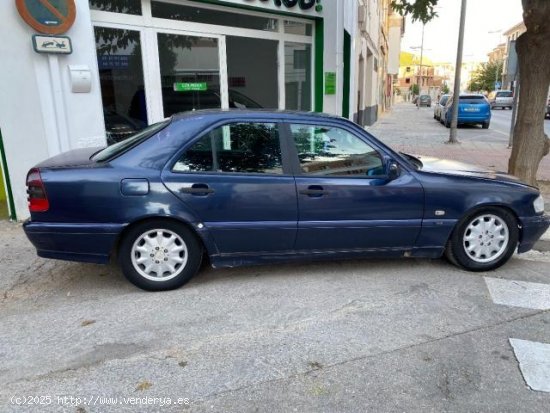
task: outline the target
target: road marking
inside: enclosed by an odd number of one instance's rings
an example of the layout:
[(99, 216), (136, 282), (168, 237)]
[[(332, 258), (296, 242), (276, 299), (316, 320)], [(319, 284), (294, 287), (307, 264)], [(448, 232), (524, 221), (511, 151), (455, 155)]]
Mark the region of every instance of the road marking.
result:
[(511, 338), (509, 340), (519, 364), (520, 370), (526, 383), (532, 390), (546, 392), (550, 392), (550, 344), (541, 343)]
[(545, 284), (484, 277), (492, 299), (494, 303), (503, 305), (541, 310), (546, 310), (550, 309), (550, 285)]

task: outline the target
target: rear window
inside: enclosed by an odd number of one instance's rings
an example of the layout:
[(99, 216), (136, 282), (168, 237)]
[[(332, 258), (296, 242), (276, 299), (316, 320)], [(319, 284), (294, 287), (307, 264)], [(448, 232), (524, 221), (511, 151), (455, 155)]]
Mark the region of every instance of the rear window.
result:
[(115, 157), (137, 145), (154, 135), (165, 127), (170, 123), (171, 119), (168, 119), (161, 122), (151, 125), (132, 136), (122, 141), (109, 146), (93, 155), (91, 159), (94, 161), (99, 162), (106, 161)]
[(459, 101), (460, 99), (460, 103), (469, 104), (485, 104), (487, 103), (485, 98), (483, 97), (485, 96), (479, 96), (473, 95), (475, 96), (460, 96)]
[(440, 100), (440, 102), (439, 103), (444, 106), (447, 102), (449, 98), (449, 96), (443, 96)]
[(507, 91), (503, 92), (497, 92), (497, 97), (513, 97), (513, 95), (511, 91)]

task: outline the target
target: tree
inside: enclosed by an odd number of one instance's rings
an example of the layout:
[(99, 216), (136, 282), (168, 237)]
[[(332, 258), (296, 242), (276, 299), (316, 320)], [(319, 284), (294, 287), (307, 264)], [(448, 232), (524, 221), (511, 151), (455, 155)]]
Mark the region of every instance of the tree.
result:
[(418, 84), (414, 84), (410, 86), (410, 90), (413, 95), (418, 95), (420, 93), (420, 89)]
[(498, 60), (497, 62), (492, 62), (482, 63), (478, 69), (472, 73), (472, 76), (468, 85), (468, 89), (471, 91), (490, 91), (495, 89), (495, 82), (502, 78), (503, 62)]
[[(547, 95), (550, 84), (550, 23), (550, 0), (522, 0), (524, 22), (527, 30), (516, 40), (516, 50), (518, 55), (519, 69), (521, 76), (521, 86), (519, 94), (518, 116), (514, 130), (514, 143), (509, 163), (508, 171), (531, 185), (536, 185), (536, 174), (542, 158), (550, 152), (550, 139), (544, 134), (544, 112)], [(391, 4), (394, 9), (402, 15), (411, 15), (413, 20), (425, 23), (438, 16), (434, 9), (439, 0), (393, 0)]]
[(441, 94), (449, 94), (450, 92), (450, 90), (447, 84), (445, 82), (441, 88)]

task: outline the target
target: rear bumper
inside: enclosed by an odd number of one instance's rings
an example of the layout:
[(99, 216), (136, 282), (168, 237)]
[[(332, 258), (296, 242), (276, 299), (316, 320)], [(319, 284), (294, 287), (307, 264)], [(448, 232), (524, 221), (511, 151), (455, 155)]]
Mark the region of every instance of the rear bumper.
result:
[(518, 253), (522, 253), (528, 251), (532, 249), (534, 245), (547, 230), (550, 226), (550, 215), (543, 215), (541, 216), (529, 217), (520, 219), (522, 227), (522, 234), (520, 242), (518, 249)]
[(125, 224), (108, 224), (86, 223), (71, 224), (35, 222), (29, 220), (22, 224), (26, 235), (36, 249), (40, 257), (82, 262), (108, 263), (115, 243)]
[(480, 116), (470, 116), (472, 115), (466, 116), (460, 115), (458, 118), (458, 123), (462, 124), (475, 123), (479, 123), (490, 122), (491, 118), (490, 116), (484, 116), (486, 115)]

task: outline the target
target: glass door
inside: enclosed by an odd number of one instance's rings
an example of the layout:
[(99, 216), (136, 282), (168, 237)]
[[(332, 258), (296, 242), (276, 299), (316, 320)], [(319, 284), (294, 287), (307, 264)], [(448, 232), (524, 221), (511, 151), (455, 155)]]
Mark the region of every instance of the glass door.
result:
[(176, 113), (195, 110), (227, 107), (225, 94), (227, 90), (222, 73), (220, 62), (223, 38), (192, 35), (174, 33), (158, 32), (157, 36), (162, 102), (163, 113), (164, 117), (168, 117)]

